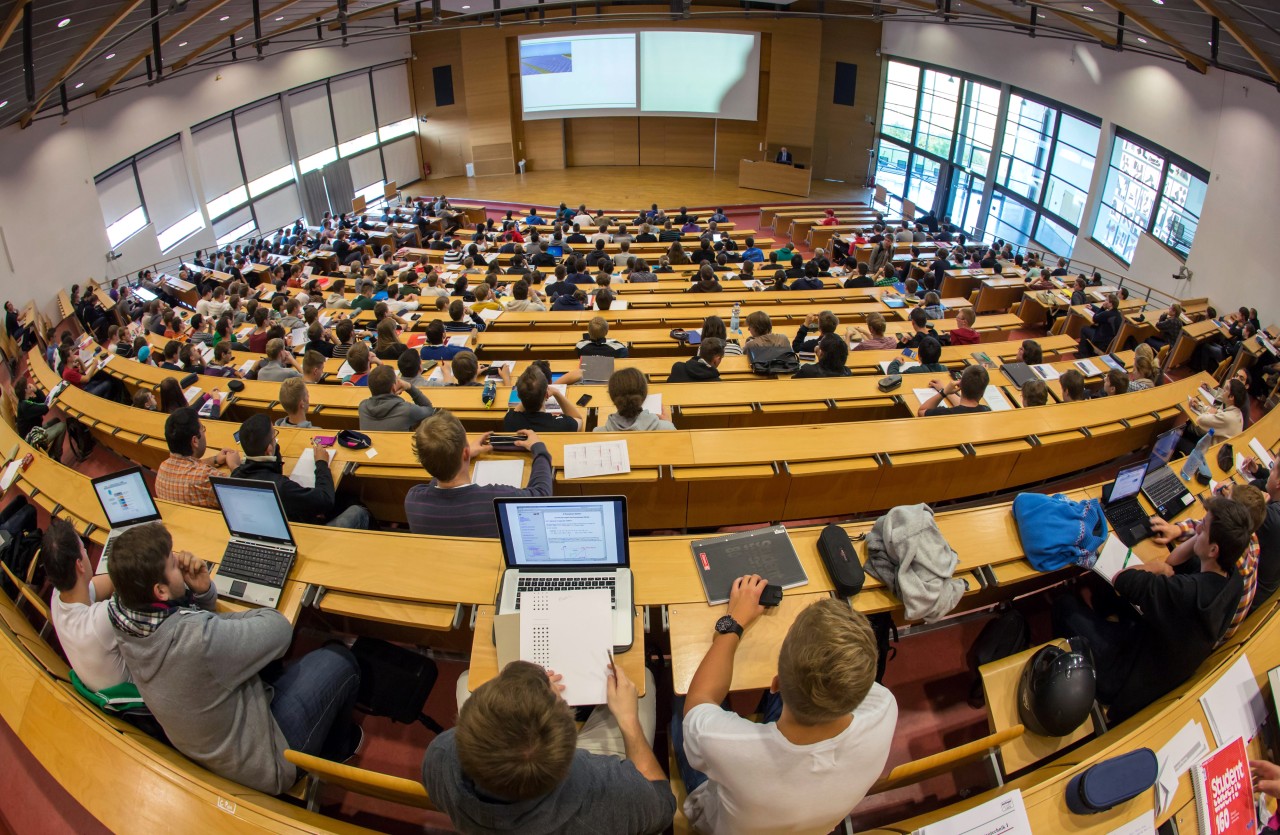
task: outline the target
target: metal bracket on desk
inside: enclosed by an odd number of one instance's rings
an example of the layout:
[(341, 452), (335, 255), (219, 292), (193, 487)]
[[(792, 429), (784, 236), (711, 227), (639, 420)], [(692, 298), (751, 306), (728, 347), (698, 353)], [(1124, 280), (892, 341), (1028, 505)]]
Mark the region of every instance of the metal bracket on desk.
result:
[(60, 503), (56, 503), (50, 512), (51, 519), (57, 518), (58, 514), (63, 510), (64, 506)]
[(873, 460), (875, 460), (878, 465), (890, 467), (894, 466), (892, 459), (889, 453), (875, 453), (873, 456)]
[(1025, 440), (1033, 447), (1037, 447), (1042, 446), (1042, 442), (1037, 435), (1034, 434), (1026, 436)]
[(669, 614), (668, 605), (660, 605), (662, 629), (663, 633), (669, 633), (670, 629), (669, 618)]
[(901, 395), (893, 395), (892, 400), (895, 406), (901, 406), (905, 405), (905, 401)]
[(761, 403), (757, 402), (750, 403), (750, 409), (754, 412), (764, 412), (763, 407)]
[(137, 443), (143, 443), (149, 440), (150, 436), (145, 434), (138, 435)]
[(98, 529), (96, 525), (90, 522), (87, 525), (83, 533), (84, 538), (90, 538), (93, 532)]
[(304, 607), (310, 607), (318, 603), (318, 596), (321, 588), (313, 584), (307, 584), (303, 592), (301, 604)]
[(1123, 428), (1128, 429), (1132, 428), (1132, 426), (1127, 419), (1123, 418), (1119, 421), (1123, 427)]
[(985, 587), (994, 588), (999, 587), (1000, 583), (993, 570), (989, 564), (979, 566), (975, 574)]
[(455, 613), (451, 625), (451, 629), (458, 629), (461, 623), (463, 612), (463, 605), (460, 603), (455, 605)]
[(268, 403), (267, 407), (266, 407), (268, 411), (274, 408), (279, 404), (279, 400), (273, 400)]
[(834, 399), (829, 398), (823, 401), (828, 408), (833, 410), (838, 409), (838, 407)]
[(682, 412), (682, 407), (679, 405), (672, 405), (670, 408), (672, 417), (677, 417), (681, 416)]
[(325, 404), (322, 404), (315, 407), (314, 406), (313, 413), (318, 416), (326, 407)]
[(1080, 427), (1080, 431), (1083, 433), (1085, 437), (1090, 438), (1092, 437), (1092, 431), (1087, 427)]
[(477, 617), (477, 609), (479, 608), (473, 605), (469, 608), (471, 608), (469, 620), (469, 627), (473, 632), (475, 628)]
[(976, 450), (971, 443), (966, 442), (961, 444), (959, 448), (963, 455), (968, 456), (976, 456)]
[(40, 495), (41, 491), (38, 487), (32, 486), (30, 492), (27, 494), (29, 499), (33, 499)]
[(651, 630), (650, 607), (646, 606), (641, 607), (642, 615), (642, 626), (645, 634), (650, 634)]

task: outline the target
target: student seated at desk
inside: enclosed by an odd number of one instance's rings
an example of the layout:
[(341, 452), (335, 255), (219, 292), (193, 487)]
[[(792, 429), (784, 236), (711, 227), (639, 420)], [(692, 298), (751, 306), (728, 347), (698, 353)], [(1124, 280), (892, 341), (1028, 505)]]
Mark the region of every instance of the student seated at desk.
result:
[(585, 291), (579, 288), (574, 289), (570, 292), (562, 292), (556, 296), (555, 300), (551, 308), (553, 312), (566, 311), (582, 311), (587, 309), (587, 296)]
[(67, 660), (85, 686), (92, 691), (100, 691), (132, 680), (115, 639), (108, 612), (108, 602), (115, 590), (108, 575), (95, 576), (82, 541), (70, 523), (61, 519), (52, 519), (41, 542), (40, 560), (54, 589), (50, 603), (50, 619)]
[(1166, 346), (1171, 346), (1175, 343), (1183, 328), (1182, 316), (1184, 311), (1180, 304), (1174, 302), (1166, 312), (1162, 313), (1155, 325), (1158, 333), (1144, 341), (1156, 352)]
[(289, 748), (342, 762), (355, 753), (363, 734), (350, 716), (359, 690), (360, 669), (348, 648), (334, 641), (290, 664), (267, 666), (288, 652), (294, 632), (286, 617), (271, 607), (216, 614), (217, 591), (204, 561), (186, 551), (174, 551), (172, 538), (162, 522), (132, 527), (116, 539), (109, 564), (109, 576), (116, 589), (108, 608), (118, 647), (146, 704), (176, 749), (213, 773), (267, 794), (281, 794), (297, 781), (297, 771), (282, 755)]
[(233, 449), (224, 449), (206, 458), (206, 434), (195, 409), (185, 406), (168, 415), (165, 424), (165, 437), (170, 456), (158, 467), (155, 484), (156, 497), (162, 500), (210, 508), (219, 507), (208, 477), (222, 475), (217, 468), (224, 466), (234, 469), (240, 464), (240, 454)]
[(400, 341), (398, 327), (396, 320), (389, 316), (379, 321), (376, 327), (376, 340), (374, 348), (375, 355), (379, 360), (394, 361), (408, 348)]
[(979, 365), (971, 365), (964, 368), (959, 380), (931, 380), (928, 386), (938, 393), (921, 403), (917, 411), (917, 416), (928, 416), (984, 412), (992, 411), (981, 400), (989, 383), (989, 375), (986, 369)]
[(268, 334), (270, 319), (270, 307), (258, 306), (253, 313), (254, 328), (248, 336), (246, 341), (249, 352), (260, 353), (264, 352), (268, 338)]
[(981, 343), (981, 335), (973, 327), (976, 321), (976, 315), (972, 308), (963, 308), (957, 312), (956, 319), (959, 325), (948, 333), (949, 344), (953, 346), (966, 345), (975, 345)]
[(44, 422), (50, 410), (44, 397), (38, 396), (29, 399), (30, 383), (26, 375), (16, 379), (13, 384), (13, 391), (16, 403), (16, 428), (20, 437), (25, 440), (36, 427), (41, 427), (45, 437), (45, 449), (50, 458), (56, 461), (61, 461), (66, 427), (65, 421), (57, 418)]
[(666, 382), (673, 383), (716, 381), (720, 379), (719, 366), (725, 355), (725, 342), (721, 339), (704, 335), (699, 345), (696, 356), (686, 361), (674, 363)]
[[(797, 333), (791, 344), (793, 349), (798, 353), (812, 353), (822, 337), (835, 333), (839, 325), (838, 317), (831, 310), (825, 310), (817, 314), (811, 313), (807, 314), (805, 320), (798, 328)], [(809, 334), (815, 330), (819, 333), (811, 339)]]
[(688, 794), (683, 809), (693, 828), (706, 835), (760, 835), (777, 832), (830, 832), (862, 799), (885, 767), (899, 714), (893, 694), (876, 682), (877, 642), (867, 619), (843, 601), (826, 598), (801, 611), (782, 640), (776, 676), (760, 703), (764, 719), (760, 724), (721, 707), (730, 692), (735, 654), (744, 634), (764, 611), (758, 600), (767, 581), (755, 574), (734, 581), (726, 616), (716, 624), (716, 633), (683, 698), (674, 704), (670, 737)]
[(608, 384), (608, 394), (616, 409), (603, 425), (597, 426), (594, 431), (603, 432), (675, 430), (675, 426), (662, 415), (655, 415), (643, 408), (648, 394), (648, 385), (644, 373), (635, 368), (620, 368), (611, 375)]
[(919, 309), (923, 310), (929, 320), (934, 320), (946, 318), (946, 309), (941, 304), (939, 296), (936, 292), (930, 291), (925, 294), (922, 305)]
[[(577, 432), (582, 430), (585, 416), (579, 407), (574, 404), (557, 388), (550, 388), (550, 367), (543, 362), (534, 362), (529, 365), (518, 379), (515, 387), (519, 402), (505, 414), (502, 428), (507, 432), (515, 432), (525, 428), (541, 432)], [(554, 398), (562, 413), (558, 416), (549, 414), (544, 408), (548, 395)]]
[(619, 358), (626, 358), (629, 354), (628, 347), (621, 342), (608, 338), (609, 326), (608, 322), (604, 317), (596, 316), (591, 319), (588, 324), (588, 331), (576, 345), (575, 350), (578, 356), (607, 356)]
[(515, 282), (511, 289), (512, 300), (506, 309), (513, 312), (545, 312), (547, 308), (540, 295), (536, 290), (531, 291), (528, 281), (522, 279)]
[(305, 380), (299, 376), (284, 381), (280, 386), (279, 395), (280, 406), (285, 410), (286, 414), (273, 423), (278, 427), (305, 428), (313, 428), (313, 424), (306, 417), (310, 405), (309, 398), (309, 391)]
[[(368, 374), (367, 381), (370, 397), (362, 401), (358, 407), (361, 431), (411, 431), (423, 420), (435, 412), (430, 400), (415, 387), (397, 379), (395, 369), (388, 365), (378, 365)], [(400, 393), (408, 393), (413, 402), (408, 402), (400, 397)]]
[(1137, 346), (1135, 352), (1134, 367), (1132, 373), (1132, 378), (1129, 383), (1128, 391), (1139, 391), (1154, 388), (1156, 384), (1157, 374), (1154, 361), (1154, 352), (1145, 343)]
[(1021, 342), (1016, 358), (1016, 362), (1024, 363), (1030, 365), (1036, 365), (1043, 364), (1043, 351), (1039, 343), (1034, 340), (1028, 339)]
[(354, 344), (348, 352), (346, 358), (346, 363), (353, 372), (344, 380), (343, 385), (358, 386), (367, 386), (370, 366), (381, 364), (372, 354), (367, 343), (362, 340)]
[(1114, 293), (1108, 293), (1100, 307), (1095, 307), (1092, 325), (1082, 327), (1080, 334), (1080, 344), (1076, 357), (1089, 357), (1095, 354), (1094, 345), (1105, 352), (1118, 333), (1124, 321), (1118, 307), (1119, 301)]
[(853, 342), (850, 350), (881, 350), (898, 348), (898, 340), (894, 337), (886, 336), (886, 330), (887, 326), (884, 317), (879, 313), (873, 312), (866, 317), (866, 330), (857, 324), (846, 330), (846, 338)]
[(826, 333), (818, 340), (813, 350), (817, 362), (803, 364), (793, 376), (793, 379), (851, 376), (852, 372), (846, 365), (849, 351), (847, 343), (834, 333)]
[(1077, 402), (1089, 399), (1085, 384), (1085, 379), (1082, 373), (1075, 368), (1063, 371), (1059, 379), (1062, 395), (1062, 403)]
[(746, 323), (749, 336), (743, 348), (743, 353), (749, 356), (751, 351), (769, 348), (791, 348), (790, 344), (783, 335), (773, 331), (771, 318), (767, 312), (760, 310), (751, 312), (746, 318)]
[(1251, 613), (1272, 599), (1280, 585), (1280, 467), (1268, 470), (1260, 465), (1256, 458), (1248, 456), (1240, 469), (1242, 474), (1251, 479), (1251, 484), (1264, 492), (1267, 498), (1266, 517), (1256, 532), (1260, 547), (1257, 577), (1257, 587), (1251, 607)]
[(1044, 381), (1039, 379), (1034, 379), (1026, 381), (1021, 389), (1022, 407), (1045, 406), (1048, 402), (1048, 388)]
[(911, 368), (899, 371), (904, 363), (912, 360), (905, 356), (896, 357), (889, 365), (886, 372), (891, 375), (899, 373), (908, 374), (921, 373), (948, 374), (947, 367), (940, 363), (942, 347), (940, 342), (932, 336), (925, 336), (919, 344), (917, 351), (919, 364)]
[[(1054, 631), (1060, 637), (1085, 637), (1094, 655), (1099, 702), (1110, 706), (1108, 720), (1113, 725), (1130, 716), (1190, 678), (1217, 645), (1231, 621), (1243, 591), (1243, 581), (1234, 566), (1249, 543), (1252, 524), (1248, 510), (1240, 503), (1218, 495), (1203, 500), (1206, 514), (1194, 537), (1178, 545), (1168, 558), (1131, 566), (1114, 577), (1115, 594), (1096, 592), (1091, 607), (1074, 593), (1061, 594), (1053, 603)], [(1107, 612), (1120, 616), (1118, 620), (1108, 619)], [(1141, 615), (1121, 600), (1139, 608)]]
[(691, 293), (717, 293), (722, 291), (723, 289), (711, 266), (707, 263), (703, 263), (700, 268), (694, 281), (686, 292)]
[(864, 288), (869, 288), (874, 286), (875, 282), (870, 273), (870, 269), (868, 264), (864, 262), (859, 262), (856, 266), (856, 271), (854, 275), (846, 279), (843, 283), (843, 287), (847, 289)]
[[(1184, 433), (1184, 442), (1179, 445), (1189, 444), (1188, 449), (1204, 434), (1210, 429), (1214, 430), (1216, 443), (1227, 440), (1243, 431), (1244, 419), (1241, 406), (1247, 403), (1248, 396), (1246, 387), (1240, 380), (1232, 378), (1225, 384), (1221, 397), (1223, 407), (1211, 406), (1203, 406), (1198, 397), (1190, 401), (1191, 407), (1195, 414), (1194, 422), (1198, 432)], [(1188, 439), (1187, 434), (1195, 436)]]
[(288, 379), (301, 376), (301, 372), (297, 365), (297, 361), (291, 351), (287, 349), (285, 342), (282, 338), (272, 338), (265, 346), (266, 359), (258, 362), (251, 375), (258, 380), (268, 382), (281, 382)]
[[(433, 739), (422, 764), (422, 782), (434, 804), (448, 815), (460, 833), (518, 832), (522, 835), (548, 835), (567, 832), (655, 835), (670, 825), (675, 811), (675, 798), (651, 747), (656, 725), (656, 684), (646, 671), (646, 695), (642, 698), (620, 667), (611, 667), (607, 680), (607, 706), (598, 706), (580, 732), (576, 728), (573, 710), (560, 698), (560, 676), (528, 662), (515, 661), (461, 703), (456, 726)], [(466, 673), (459, 683), (459, 695), (465, 694)]]
[(897, 348), (918, 348), (925, 339), (933, 339), (942, 345), (942, 338), (937, 333), (934, 327), (930, 324), (927, 312), (923, 308), (917, 307), (911, 310), (908, 317), (913, 329), (913, 334), (909, 337), (898, 335)]
[(1111, 368), (1104, 377), (1102, 390), (1092, 395), (1093, 399), (1127, 393), (1129, 389), (1129, 376), (1124, 370)]

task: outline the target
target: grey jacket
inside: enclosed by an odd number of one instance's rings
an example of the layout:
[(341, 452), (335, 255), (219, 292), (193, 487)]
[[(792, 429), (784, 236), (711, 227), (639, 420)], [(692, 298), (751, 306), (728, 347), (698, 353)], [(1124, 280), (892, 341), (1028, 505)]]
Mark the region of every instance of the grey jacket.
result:
[(435, 410), (429, 399), (414, 387), (410, 386), (407, 391), (413, 402), (407, 402), (396, 393), (376, 395), (359, 403), (360, 428), (363, 431), (409, 431), (415, 429), (422, 420), (432, 415)]
[(672, 422), (661, 419), (648, 411), (642, 410), (634, 420), (627, 420), (616, 412), (610, 415), (603, 426), (597, 426), (593, 431), (600, 432), (674, 430), (675, 426)]
[(867, 536), (867, 550), (866, 571), (883, 582), (904, 604), (906, 619), (913, 620), (936, 621), (951, 611), (959, 602), (967, 586), (965, 581), (952, 578), (959, 558), (943, 537), (935, 522), (933, 510), (926, 504), (896, 506), (879, 518)]
[(258, 676), (258, 670), (286, 653), (294, 634), (288, 620), (273, 608), (217, 615), (213, 611), (217, 595), (214, 584), (195, 600), (203, 609), (184, 609), (169, 616), (153, 634), (143, 639), (116, 630), (117, 644), (143, 699), (175, 747), (192, 760), (219, 775), (268, 794), (280, 794), (296, 781), (295, 768), (282, 757), (289, 745), (270, 712), (271, 690)]

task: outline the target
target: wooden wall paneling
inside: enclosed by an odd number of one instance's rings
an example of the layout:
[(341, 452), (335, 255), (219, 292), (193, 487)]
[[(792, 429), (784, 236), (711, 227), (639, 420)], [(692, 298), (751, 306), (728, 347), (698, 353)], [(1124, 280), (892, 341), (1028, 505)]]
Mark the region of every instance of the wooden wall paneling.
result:
[(565, 120), (561, 119), (522, 121), (523, 139), (523, 155), (528, 161), (528, 170), (560, 170), (566, 167), (566, 147)]
[[(881, 41), (882, 25), (872, 21), (826, 20), (822, 32), (822, 48), (815, 114), (816, 118), (813, 151), (814, 177), (840, 180), (858, 186), (864, 186), (870, 149), (874, 144), (874, 124), (867, 121), (868, 116), (875, 117), (883, 62), (875, 55)], [(838, 61), (854, 64), (857, 68), (857, 84), (853, 107), (833, 104), (835, 73), (835, 66)]]
[[(653, 164), (689, 167), (714, 167), (715, 119), (676, 117), (640, 117), (640, 165)], [(656, 123), (651, 132), (661, 133), (655, 148), (647, 149), (646, 125), (650, 122)], [(660, 156), (660, 162), (646, 162), (646, 149), (651, 157)]]
[(766, 141), (771, 145), (811, 148), (813, 143), (822, 36), (822, 24), (816, 21), (777, 21), (772, 31), (771, 44), (769, 101), (766, 122)]
[[(510, 92), (509, 88), (506, 38), (500, 33), (485, 29), (481, 31), (467, 30), (462, 31), (462, 61), (465, 77), (464, 91), (470, 123), (470, 140), (474, 162), (479, 175), (482, 161), (486, 173), (515, 173)], [(490, 155), (503, 144), (508, 149), (505, 158), (481, 154), (480, 148)]]
[(610, 117), (606, 118), (585, 118), (565, 120), (565, 143), (569, 167), (592, 166), (639, 166), (639, 130), (637, 117)]
[[(417, 116), (427, 116), (429, 121), (419, 130), (420, 158), (433, 169), (430, 179), (465, 175), (465, 164), (471, 161), (469, 133), (470, 125), (463, 88), (464, 76), (462, 61), (461, 33), (455, 29), (411, 36), (411, 47), (414, 58), (409, 63)], [(444, 107), (435, 107), (433, 68), (444, 65), (451, 66), (455, 95), (455, 104)]]

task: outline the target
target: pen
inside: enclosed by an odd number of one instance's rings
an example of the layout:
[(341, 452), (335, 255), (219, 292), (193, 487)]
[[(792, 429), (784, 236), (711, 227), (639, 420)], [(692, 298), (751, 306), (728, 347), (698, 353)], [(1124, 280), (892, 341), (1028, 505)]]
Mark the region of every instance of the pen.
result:
[(615, 667), (615, 662), (614, 655), (612, 649), (607, 650), (607, 655), (610, 669), (613, 670)]
[(1132, 549), (1128, 549), (1123, 563), (1122, 564), (1122, 571), (1126, 569), (1133, 554)]

